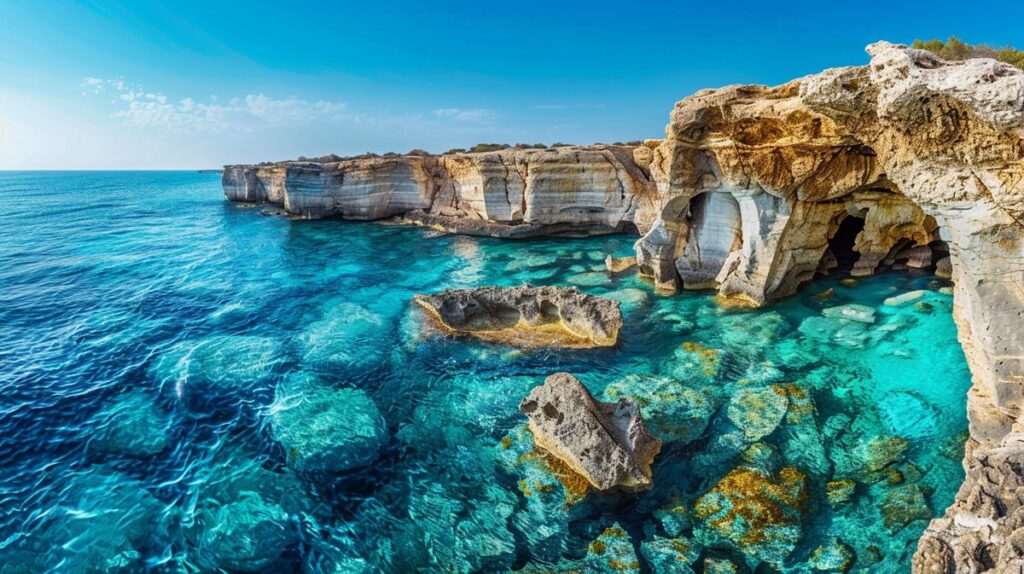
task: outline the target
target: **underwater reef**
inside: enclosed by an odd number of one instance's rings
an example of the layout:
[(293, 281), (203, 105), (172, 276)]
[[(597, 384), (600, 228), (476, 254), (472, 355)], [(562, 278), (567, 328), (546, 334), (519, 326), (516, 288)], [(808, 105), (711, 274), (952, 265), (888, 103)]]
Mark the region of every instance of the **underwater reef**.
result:
[[(230, 200), (281, 204), (288, 215), (305, 218), (393, 219), (437, 230), (509, 238), (636, 231), (636, 271), (663, 290), (715, 289), (722, 305), (762, 307), (791, 295), (818, 274), (845, 267), (852, 277), (865, 277), (886, 269), (928, 268), (953, 280), (954, 319), (973, 378), (966, 408), (971, 427), (964, 456), (965, 482), (944, 515), (933, 520), (921, 539), (913, 563), (916, 572), (1012, 571), (1024, 566), (1024, 503), (1024, 438), (1018, 421), (1024, 401), (1024, 289), (1024, 71), (988, 58), (948, 62), (931, 53), (881, 41), (868, 47), (869, 65), (831, 69), (778, 86), (735, 86), (700, 91), (676, 103), (663, 139), (636, 146), (597, 146), (299, 162), (224, 167), (222, 187)], [(806, 498), (803, 474), (842, 469), (829, 485), (828, 500), (841, 504), (852, 487), (847, 480), (872, 482), (883, 472), (895, 483), (906, 479), (906, 470), (893, 467), (902, 457), (900, 436), (853, 449), (830, 463), (821, 460), (821, 441), (795, 422), (794, 439), (805, 443), (806, 468), (778, 467), (776, 447), (758, 442), (783, 421), (814, 407), (799, 388), (772, 387), (734, 394), (715, 450), (749, 455), (756, 469), (739, 469), (720, 480), (697, 502), (695, 535), (699, 544), (730, 546), (769, 564), (779, 564), (799, 541), (798, 522)], [(800, 324), (800, 333), (824, 344), (857, 347), (877, 336), (871, 311), (847, 305)], [(887, 527), (927, 518), (927, 492), (912, 483), (888, 494), (881, 507)], [(672, 413), (672, 401), (646, 387), (615, 391), (649, 411), (653, 432), (670, 437), (654, 412)], [(851, 564), (849, 548), (839, 541), (815, 550), (812, 561), (823, 569), (842, 570)], [(716, 366), (696, 348), (693, 366), (713, 372)], [(891, 304), (928, 307), (908, 292)], [(642, 547), (652, 562), (663, 559), (653, 542)], [(690, 397), (678, 408), (689, 413), (700, 402)], [(716, 558), (704, 571), (730, 571)]]

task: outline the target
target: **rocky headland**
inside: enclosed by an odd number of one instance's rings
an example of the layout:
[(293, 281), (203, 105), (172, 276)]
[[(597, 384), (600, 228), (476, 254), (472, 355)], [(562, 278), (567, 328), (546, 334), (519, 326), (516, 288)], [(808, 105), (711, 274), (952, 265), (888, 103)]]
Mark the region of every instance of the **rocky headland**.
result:
[[(927, 528), (913, 561), (916, 572), (1014, 572), (1024, 566), (1024, 334), (1020, 324), (1024, 306), (1024, 71), (988, 58), (947, 62), (928, 52), (880, 41), (868, 47), (869, 65), (832, 69), (778, 86), (733, 86), (699, 92), (676, 103), (663, 140), (649, 140), (639, 146), (596, 146), (490, 152), (339, 159), (225, 167), (222, 184), (229, 200), (280, 204), (287, 213), (300, 218), (337, 217), (366, 220), (392, 218), (437, 229), (514, 238), (534, 235), (636, 232), (637, 271), (663, 289), (716, 289), (725, 302), (761, 307), (789, 295), (817, 274), (845, 265), (852, 275), (868, 275), (889, 267), (933, 268), (954, 280), (954, 315), (974, 382), (967, 399), (970, 430), (964, 462), (968, 475), (953, 505)], [(782, 469), (778, 476), (729, 474), (700, 501), (709, 517), (725, 501), (739, 507), (747, 503), (730, 485), (752, 485), (767, 493), (784, 518), (799, 501), (803, 487), (799, 473)], [(763, 559), (771, 563), (780, 555), (766, 547)]]

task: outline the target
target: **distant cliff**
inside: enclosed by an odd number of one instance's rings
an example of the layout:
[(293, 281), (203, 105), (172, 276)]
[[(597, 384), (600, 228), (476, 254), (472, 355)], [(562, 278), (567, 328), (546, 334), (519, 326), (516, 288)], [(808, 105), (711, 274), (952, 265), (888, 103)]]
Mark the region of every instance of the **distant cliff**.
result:
[(618, 231), (633, 225), (639, 203), (653, 200), (654, 188), (645, 170), (643, 160), (650, 157), (649, 148), (603, 145), (544, 149), (503, 150), (491, 152), (349, 158), (329, 158), (325, 161), (290, 161), (270, 164), (225, 166), (222, 182), (226, 196), (235, 201), (266, 202), (281, 205), (287, 213), (300, 218), (338, 217), (365, 221), (404, 215), (406, 222), (434, 226), (454, 231), (507, 237), (543, 234), (588, 234)]

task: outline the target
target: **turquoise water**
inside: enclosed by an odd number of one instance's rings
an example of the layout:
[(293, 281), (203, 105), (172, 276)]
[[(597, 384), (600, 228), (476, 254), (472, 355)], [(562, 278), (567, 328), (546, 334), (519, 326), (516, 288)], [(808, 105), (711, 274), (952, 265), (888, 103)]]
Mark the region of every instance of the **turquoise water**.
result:
[[(968, 371), (956, 338), (946, 284), (926, 274), (891, 273), (846, 285), (825, 279), (766, 311), (724, 310), (705, 292), (663, 296), (629, 274), (612, 277), (603, 272), (605, 254), (629, 255), (633, 237), (509, 242), (432, 234), (420, 229), (338, 221), (292, 222), (222, 200), (218, 175), (186, 173), (89, 173), (0, 173), (0, 466), (0, 572), (222, 571), (315, 572), (505, 571), (526, 568), (685, 572), (725, 560), (761, 571), (809, 572), (811, 566), (904, 572), (923, 527), (950, 502), (960, 482)], [(532, 450), (517, 404), (546, 374), (572, 372), (599, 398), (636, 397), (665, 445), (655, 462), (653, 490), (644, 493), (576, 496)], [(622, 300), (626, 324), (615, 349), (529, 352), (424, 334), (410, 296), (445, 288), (526, 283), (568, 285)], [(875, 310), (873, 323), (836, 318), (830, 308), (853, 303)], [(923, 296), (900, 306), (882, 305), (885, 298), (920, 289)]]

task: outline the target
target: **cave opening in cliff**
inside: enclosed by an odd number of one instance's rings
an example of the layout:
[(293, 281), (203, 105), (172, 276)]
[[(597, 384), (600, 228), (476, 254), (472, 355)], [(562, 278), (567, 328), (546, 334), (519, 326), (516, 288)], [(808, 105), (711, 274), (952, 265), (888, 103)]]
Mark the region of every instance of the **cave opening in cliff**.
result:
[(686, 217), (690, 235), (685, 247), (683, 256), (677, 263), (677, 269), (685, 288), (693, 289), (713, 288), (717, 286), (717, 277), (725, 262), (732, 253), (742, 248), (743, 240), (741, 211), (738, 201), (732, 194), (723, 192), (706, 192), (695, 197), (690, 201), (688, 213)]
[(841, 274), (849, 274), (860, 256), (855, 247), (857, 237), (865, 227), (865, 217), (849, 215), (841, 221), (837, 230), (828, 242), (829, 251), (834, 259), (832, 270)]

